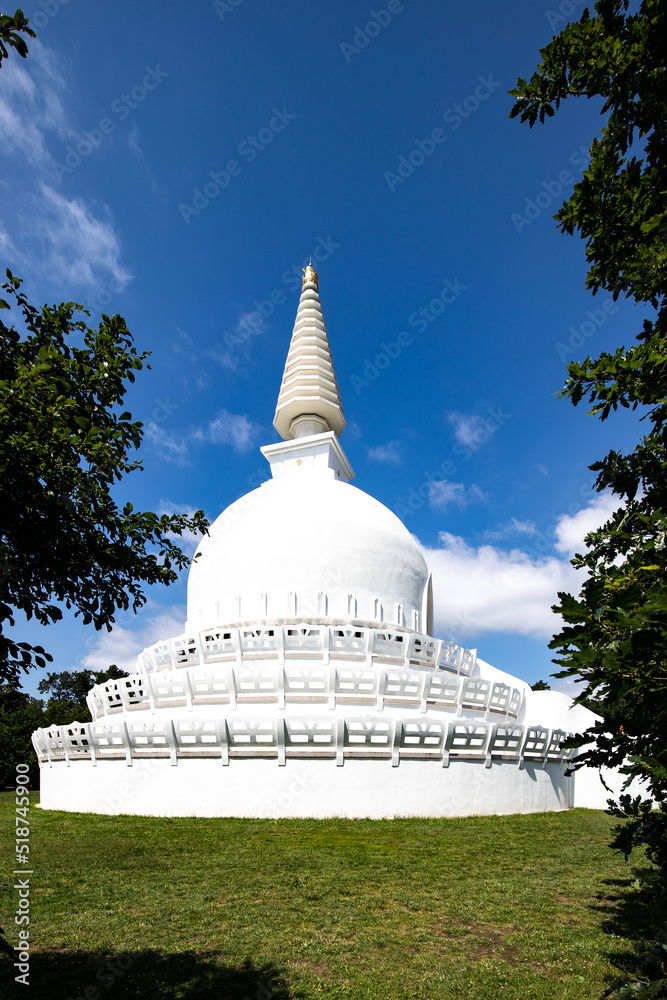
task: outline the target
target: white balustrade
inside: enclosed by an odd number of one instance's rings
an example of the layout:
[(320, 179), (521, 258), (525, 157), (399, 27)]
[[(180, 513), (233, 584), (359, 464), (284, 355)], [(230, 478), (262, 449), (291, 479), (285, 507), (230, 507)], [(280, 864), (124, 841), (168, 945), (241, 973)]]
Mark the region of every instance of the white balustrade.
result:
[(388, 669), (383, 671), (379, 687), (378, 708), (382, 708), (384, 704), (413, 704), (422, 699), (422, 692), (426, 683), (431, 678), (426, 674), (418, 673), (414, 671), (399, 671)]
[(480, 710), (485, 712), (487, 708), (491, 694), (491, 682), (483, 679), (468, 679), (464, 681), (461, 699), (461, 704), (463, 708), (475, 709)]
[(371, 669), (367, 670), (338, 667), (335, 670), (336, 677), (334, 690), (337, 703), (377, 701), (378, 690), (380, 675), (376, 670)]
[(521, 692), (506, 685), (427, 668), (398, 669), (381, 665), (359, 666), (296, 664), (291, 660), (283, 665), (261, 661), (251, 664), (241, 659), (240, 663), (220, 663), (216, 668), (195, 666), (111, 680), (93, 688), (86, 699), (93, 719), (138, 711), (156, 711), (169, 708), (219, 704), (235, 709), (238, 702), (274, 702), (282, 709), (286, 702), (327, 702), (332, 709), (339, 703), (375, 704), (379, 712), (387, 705), (412, 705), (425, 714), (429, 705), (454, 711), (470, 710), (516, 719), (523, 700)]
[(549, 730), (534, 726), (526, 727), (525, 736), (521, 754), (521, 766), (527, 760), (534, 761), (543, 761), (546, 766), (550, 734)]
[(440, 759), (443, 755), (447, 729), (447, 722), (438, 723), (421, 721), (419, 722), (396, 722), (394, 738), (392, 761), (392, 766), (398, 766), (401, 758), (435, 758)]
[(370, 665), (375, 662), (403, 663), (404, 667), (425, 666), (471, 676), (476, 664), (476, 652), (432, 637), (412, 633), (396, 628), (377, 628), (343, 625), (260, 623), (244, 626), (210, 629), (161, 642), (145, 649), (138, 659), (139, 674), (145, 674), (182, 667), (229, 661), (241, 662), (246, 659), (274, 659), (281, 663), (287, 658), (311, 657), (327, 663), (330, 658), (363, 659)]
[(527, 764), (566, 766), (576, 755), (576, 747), (564, 751), (561, 744), (570, 735), (560, 730), (549, 730), (533, 726), (469, 721), (398, 720), (386, 718), (351, 718), (344, 720), (313, 716), (302, 719), (245, 719), (236, 717), (218, 718), (109, 720), (40, 729), (33, 734), (33, 744), (42, 765), (89, 759), (95, 764), (101, 759), (124, 758), (129, 766), (135, 760), (148, 757), (166, 757), (176, 766), (181, 758), (214, 757), (226, 766), (233, 757), (272, 757), (282, 764), (290, 757), (331, 757), (340, 765), (349, 757), (373, 758), (378, 757), (391, 758), (393, 766), (398, 766), (402, 758), (437, 759), (446, 767), (456, 758), (482, 762), (489, 768), (493, 760), (517, 763), (521, 769)]
[(517, 725), (494, 725), (489, 745), (489, 756), (503, 759), (518, 760), (521, 754), (521, 748), (525, 732), (524, 727)]
[(301, 701), (325, 701), (329, 700), (330, 682), (334, 671), (329, 667), (306, 667), (300, 668), (289, 666), (284, 669), (284, 691), (286, 700)]
[(461, 679), (457, 676), (449, 676), (445, 674), (436, 674), (429, 677), (428, 687), (426, 695), (426, 704), (422, 707), (424, 711), (429, 703), (436, 706), (454, 709), (458, 707), (460, 701), (461, 685)]
[(388, 629), (373, 631), (372, 652), (373, 658), (378, 661), (404, 663), (409, 653), (409, 634), (404, 632)]
[(438, 654), (441, 641), (430, 637), (419, 635), (411, 635), (408, 657), (410, 665), (436, 667), (438, 663)]
[(487, 747), (494, 727), (480, 723), (454, 722), (449, 725), (448, 733), (445, 743), (445, 749), (443, 757), (443, 766), (449, 766), (451, 756), (487, 760)]

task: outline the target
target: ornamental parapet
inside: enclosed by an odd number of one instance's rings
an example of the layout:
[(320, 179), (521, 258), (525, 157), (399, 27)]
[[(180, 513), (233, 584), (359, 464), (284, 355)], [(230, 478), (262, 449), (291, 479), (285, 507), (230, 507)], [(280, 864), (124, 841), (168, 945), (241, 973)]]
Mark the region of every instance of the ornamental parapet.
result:
[(88, 759), (95, 765), (102, 760), (124, 759), (129, 767), (138, 759), (168, 757), (173, 767), (186, 758), (216, 758), (225, 766), (234, 758), (274, 758), (283, 766), (290, 758), (331, 758), (340, 767), (349, 758), (377, 758), (391, 760), (392, 767), (407, 759), (435, 759), (445, 767), (456, 759), (477, 761), (490, 768), (494, 761), (515, 762), (521, 769), (526, 765), (569, 764), (576, 755), (576, 748), (564, 748), (563, 744), (570, 734), (560, 730), (515, 724), (480, 722), (472, 720), (432, 721), (399, 720), (383, 718), (351, 718), (346, 720), (315, 717), (311, 719), (245, 720), (236, 718), (135, 720), (129, 719), (108, 720), (39, 729), (33, 735), (33, 744), (42, 766)]
[(472, 674), (476, 665), (476, 650), (469, 650), (447, 641), (393, 627), (383, 628), (352, 625), (348, 623), (305, 623), (300, 618), (298, 622), (265, 622), (226, 627), (215, 627), (157, 643), (145, 649), (138, 658), (138, 671), (144, 674), (194, 665), (261, 659), (274, 659), (282, 664), (287, 659), (320, 658), (326, 665), (332, 658), (363, 662), (369, 667), (376, 663), (388, 662), (405, 666), (425, 666), (467, 675)]
[(430, 709), (442, 709), (457, 714), (476, 712), (486, 716), (499, 715), (516, 721), (524, 704), (522, 690), (502, 683), (437, 669), (394, 667), (379, 664), (352, 666), (334, 663), (322, 664), (285, 662), (281, 664), (261, 662), (224, 664), (206, 669), (188, 667), (168, 672), (138, 674), (105, 682), (92, 688), (87, 697), (87, 703), (93, 719), (125, 712), (154, 711), (183, 707), (190, 712), (197, 706), (224, 705), (234, 712), (242, 704), (273, 703), (281, 711), (290, 703), (324, 703), (331, 711), (342, 705), (369, 706), (379, 713), (387, 706), (409, 706), (424, 714)]

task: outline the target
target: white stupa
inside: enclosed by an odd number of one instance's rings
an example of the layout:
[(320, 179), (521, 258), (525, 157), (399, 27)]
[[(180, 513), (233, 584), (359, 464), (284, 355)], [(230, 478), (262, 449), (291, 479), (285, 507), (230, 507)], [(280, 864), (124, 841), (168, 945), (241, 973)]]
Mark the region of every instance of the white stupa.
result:
[(88, 812), (156, 815), (336, 817), (453, 816), (558, 810), (580, 804), (603, 808), (607, 794), (595, 771), (564, 775), (572, 752), (561, 748), (565, 733), (587, 729), (594, 716), (559, 693), (531, 691), (527, 684), (486, 664), (472, 651), (433, 636), (430, 574), (418, 544), (394, 513), (348, 482), (355, 476), (338, 440), (345, 423), (319, 296), (317, 273), (307, 267), (274, 422), (283, 441), (261, 448), (273, 478), (226, 508), (203, 539), (189, 575), (185, 633), (147, 648), (138, 659), (136, 674), (92, 688), (87, 700), (94, 721), (38, 730), (32, 738), (41, 764), (41, 807)]

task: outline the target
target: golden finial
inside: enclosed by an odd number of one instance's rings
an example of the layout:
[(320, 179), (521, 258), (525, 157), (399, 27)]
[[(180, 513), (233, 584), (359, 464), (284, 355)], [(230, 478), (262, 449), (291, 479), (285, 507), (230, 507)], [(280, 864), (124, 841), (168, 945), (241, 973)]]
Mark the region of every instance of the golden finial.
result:
[(306, 283), (313, 283), (317, 289), (318, 287), (318, 274), (314, 270), (311, 263), (309, 263), (306, 268), (303, 269), (304, 276), (302, 280), (302, 289)]

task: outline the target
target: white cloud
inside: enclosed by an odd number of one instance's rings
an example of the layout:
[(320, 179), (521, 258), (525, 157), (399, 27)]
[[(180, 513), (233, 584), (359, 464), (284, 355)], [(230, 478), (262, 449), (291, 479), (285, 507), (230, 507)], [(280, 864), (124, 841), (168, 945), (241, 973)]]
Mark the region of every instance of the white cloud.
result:
[(6, 258), (10, 252), (14, 252), (15, 248), (10, 235), (0, 222), (0, 255)]
[(48, 267), (57, 278), (82, 287), (94, 288), (100, 283), (100, 275), (111, 275), (123, 288), (131, 278), (131, 274), (120, 264), (120, 246), (111, 221), (97, 219), (80, 199), (69, 199), (55, 191), (49, 184), (41, 183), (41, 212), (36, 216), (34, 225), (37, 235), (44, 239), (48, 248)]
[(231, 445), (234, 451), (241, 453), (248, 451), (255, 443), (261, 431), (261, 425), (250, 420), (246, 415), (232, 414), (225, 410), (220, 410), (214, 419), (202, 427), (194, 428), (183, 434), (169, 432), (154, 422), (149, 422), (145, 428), (145, 437), (163, 458), (187, 466), (193, 448), (202, 444)]
[(466, 414), (454, 411), (447, 412), (447, 418), (454, 429), (454, 437), (457, 442), (465, 446), (477, 445), (480, 435), (484, 440), (489, 436), (485, 420), (480, 416), (476, 414)]
[(232, 414), (225, 410), (221, 410), (213, 421), (209, 423), (207, 427), (194, 432), (194, 437), (216, 444), (231, 444), (234, 450), (238, 452), (248, 451), (254, 444), (261, 429), (260, 425), (252, 421), (245, 415)]
[(573, 515), (563, 515), (559, 520), (555, 528), (556, 540), (553, 544), (557, 551), (570, 558), (577, 552), (584, 552), (584, 540), (587, 534), (596, 529), (606, 522), (614, 511), (621, 505), (620, 500), (609, 493), (604, 493), (591, 500), (587, 507), (582, 509)]
[(433, 481), (428, 484), (429, 492), (428, 499), (431, 506), (442, 510), (453, 503), (463, 507), (472, 502), (483, 502), (487, 497), (475, 483), (467, 487), (462, 483), (455, 483), (445, 479), (440, 481)]
[(136, 122), (130, 129), (127, 135), (126, 141), (128, 148), (134, 157), (139, 161), (143, 161), (144, 157), (143, 151), (141, 149), (139, 137), (139, 130)]
[(118, 625), (114, 626), (111, 632), (100, 632), (81, 661), (82, 667), (94, 670), (103, 670), (113, 663), (122, 669), (132, 673), (136, 672), (136, 659), (143, 649), (160, 640), (179, 636), (183, 634), (186, 613), (184, 605), (176, 605), (163, 608), (154, 608), (152, 614), (143, 609), (140, 628), (133, 629)]
[[(31, 40), (28, 61), (8, 60), (0, 73), (0, 129), (4, 137), (0, 152), (7, 162), (5, 177), (5, 245), (21, 248), (21, 252), (12, 251), (12, 258), (21, 265), (24, 277), (38, 277), (52, 287), (69, 287), (91, 291), (114, 282), (113, 291), (120, 292), (132, 276), (121, 262), (120, 244), (107, 206), (93, 207), (81, 198), (60, 194), (57, 189), (58, 160), (49, 150), (49, 143), (56, 137), (59, 147), (58, 156), (62, 159), (63, 144), (80, 138), (68, 120), (65, 105), (67, 86), (55, 55), (37, 40)], [(21, 198), (12, 197), (10, 179), (20, 170)]]
[(501, 525), (496, 529), (489, 529), (484, 532), (484, 539), (488, 541), (496, 541), (501, 540), (518, 535), (533, 535), (537, 533), (537, 528), (534, 522), (529, 520), (521, 521), (513, 516), (510, 520)]
[(154, 447), (160, 456), (168, 460), (186, 463), (189, 450), (187, 438), (182, 435), (171, 434), (154, 422), (150, 422), (145, 425), (145, 437)]
[(183, 347), (192, 348), (195, 346), (193, 338), (178, 326), (175, 327), (181, 341), (177, 340), (171, 345), (173, 350), (178, 353), (182, 352), (185, 348)]
[(232, 331), (225, 331), (220, 340), (220, 345), (208, 351), (207, 355), (223, 367), (233, 370), (237, 370), (242, 358), (248, 362), (250, 358), (250, 346), (254, 337), (264, 333), (266, 327), (265, 320), (259, 310), (243, 312), (239, 317)]
[(367, 448), (367, 456), (369, 460), (381, 463), (386, 463), (399, 464), (401, 459), (399, 442), (395, 441), (390, 441), (385, 444), (371, 448)]
[(30, 42), (30, 59), (24, 64), (15, 59), (7, 60), (0, 74), (0, 126), (3, 137), (3, 151), (5, 155), (20, 157), (32, 165), (51, 172), (53, 160), (48, 150), (47, 139), (51, 133), (63, 138), (67, 135), (63, 99), (67, 89), (52, 53), (37, 40)]
[[(432, 548), (421, 546), (433, 574), (434, 607), (436, 631), (462, 638), (487, 632), (506, 632), (547, 640), (560, 629), (562, 619), (551, 611), (560, 590), (578, 594), (586, 572), (572, 568), (569, 558), (574, 551), (583, 551), (583, 536), (605, 521), (618, 504), (608, 494), (591, 500), (587, 506), (574, 515), (562, 515), (556, 523), (554, 548), (559, 555), (533, 556), (517, 548), (508, 551), (489, 544), (471, 546), (463, 538), (444, 532), (439, 535), (439, 546)], [(512, 518), (505, 528), (529, 536), (535, 533), (535, 525)]]
[[(550, 677), (548, 681), (553, 690), (563, 694), (572, 699), (581, 694), (584, 684), (578, 683), (571, 677), (556, 679)], [(555, 673), (561, 668), (555, 663), (553, 667)]]
[(508, 552), (490, 545), (470, 546), (461, 538), (442, 532), (438, 548), (422, 548), (433, 575), (435, 630), (461, 637), (489, 632), (505, 632), (541, 638), (551, 637), (559, 627), (559, 618), (549, 609), (556, 602), (558, 590), (578, 591), (577, 573), (567, 561), (553, 557), (534, 559), (516, 548)]

